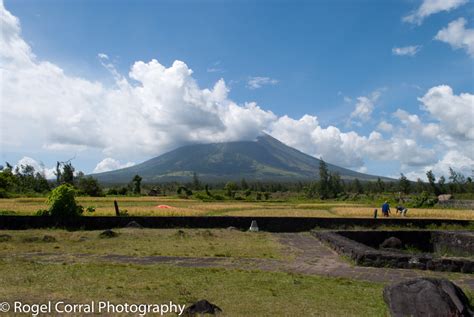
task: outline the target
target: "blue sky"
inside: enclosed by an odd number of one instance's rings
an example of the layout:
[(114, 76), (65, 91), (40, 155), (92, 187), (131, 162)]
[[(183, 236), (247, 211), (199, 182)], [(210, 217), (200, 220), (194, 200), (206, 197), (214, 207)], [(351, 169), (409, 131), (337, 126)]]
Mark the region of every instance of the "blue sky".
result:
[[(473, 111), (474, 3), (466, 0), (447, 0), (441, 6), (432, 0), (380, 1), (160, 1), (103, 1), (4, 1), (5, 10), (17, 20), (1, 21), (16, 25), (12, 30), (28, 47), (29, 61), (11, 62), (18, 57), (2, 56), (2, 68), (11, 70), (18, 85), (2, 83), (2, 109), (3, 121), (1, 160), (15, 163), (25, 157), (43, 163), (47, 169), (57, 161), (75, 156), (74, 165), (85, 172), (99, 171), (143, 161), (180, 145), (198, 142), (232, 141), (240, 138), (232, 131), (243, 131), (241, 138), (252, 139), (262, 130), (303, 151), (340, 165), (365, 172), (393, 177), (403, 172), (415, 180), (429, 168), (444, 174), (448, 165), (470, 174), (473, 167)], [(176, 77), (153, 73), (152, 60), (173, 71), (173, 61), (178, 60), (186, 63), (185, 76), (179, 79), (197, 84), (179, 91), (165, 89), (157, 83), (174, 81)], [(113, 116), (121, 126), (138, 124), (120, 138), (111, 137), (98, 141), (98, 132), (89, 134), (96, 124), (112, 125), (99, 134), (112, 133), (114, 124), (105, 122)], [(101, 102), (90, 102), (96, 87), (98, 99), (106, 103), (119, 91), (118, 101), (128, 97), (129, 103), (104, 106)], [(68, 119), (80, 114), (69, 126), (56, 123), (58, 108)], [(133, 65), (141, 60), (148, 75), (130, 75)], [(19, 78), (17, 69), (32, 69), (38, 77)], [(16, 143), (6, 139), (14, 127), (21, 130)], [(115, 115), (138, 111), (142, 115), (127, 123), (127, 115)], [(181, 114), (200, 106), (193, 120)], [(191, 89), (200, 101), (190, 101), (183, 97)], [(46, 62), (64, 71), (61, 75), (54, 75)], [(208, 98), (205, 88), (224, 96)], [(4, 34), (3, 46), (16, 48)], [(159, 116), (160, 111), (170, 111), (168, 121)], [(31, 124), (14, 125), (15, 120), (31, 120)], [(225, 80), (225, 87), (212, 88), (221, 79)], [(151, 138), (135, 148), (136, 138), (142, 139)], [(144, 130), (142, 134), (132, 136), (139, 125)], [(69, 79), (72, 86), (56, 87)], [(246, 108), (249, 102), (255, 102), (257, 108)], [(20, 89), (27, 89), (29, 98), (25, 98)], [(306, 115), (316, 120), (299, 120)], [(68, 101), (67, 110), (60, 100)], [(452, 107), (448, 116), (443, 109)], [(33, 133), (35, 138), (21, 138)], [(22, 56), (22, 47), (15, 56)], [(81, 79), (79, 85), (71, 79)], [(248, 116), (239, 114), (244, 109)], [(124, 142), (123, 148), (115, 145)]]

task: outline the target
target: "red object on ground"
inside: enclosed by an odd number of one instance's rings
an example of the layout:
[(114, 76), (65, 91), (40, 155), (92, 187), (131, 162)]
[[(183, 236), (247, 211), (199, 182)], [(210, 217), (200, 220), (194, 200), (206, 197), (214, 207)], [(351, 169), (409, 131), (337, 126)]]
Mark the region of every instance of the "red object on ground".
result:
[(165, 208), (163, 209), (174, 208), (168, 205), (159, 205), (154, 208)]

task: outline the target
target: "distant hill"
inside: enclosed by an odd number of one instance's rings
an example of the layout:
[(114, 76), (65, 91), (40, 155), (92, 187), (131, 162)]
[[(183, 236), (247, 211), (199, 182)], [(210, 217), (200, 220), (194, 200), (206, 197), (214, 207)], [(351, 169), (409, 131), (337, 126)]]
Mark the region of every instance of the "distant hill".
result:
[[(103, 183), (129, 183), (135, 174), (140, 175), (146, 183), (174, 181), (189, 181), (195, 171), (201, 180), (208, 182), (225, 182), (231, 180), (239, 180), (243, 178), (249, 181), (305, 181), (317, 179), (320, 160), (286, 145), (274, 138), (266, 134), (253, 141), (245, 141), (192, 145), (184, 146), (134, 166), (117, 170), (92, 175)], [(378, 177), (361, 173), (327, 163), (330, 172), (338, 172), (342, 179), (374, 180)]]

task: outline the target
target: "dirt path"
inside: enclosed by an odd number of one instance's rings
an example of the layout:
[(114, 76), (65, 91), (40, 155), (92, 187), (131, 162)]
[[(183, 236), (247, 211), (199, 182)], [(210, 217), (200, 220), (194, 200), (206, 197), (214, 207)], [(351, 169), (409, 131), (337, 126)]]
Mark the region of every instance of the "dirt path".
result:
[(204, 267), (233, 268), (285, 272), (312, 275), (318, 275), (336, 277), (342, 277), (361, 280), (386, 283), (404, 280), (420, 276), (444, 277), (454, 281), (460, 285), (474, 290), (474, 275), (468, 274), (401, 269), (362, 267), (353, 265), (350, 261), (344, 259), (335, 252), (307, 233), (280, 233), (275, 234), (292, 260), (218, 257), (188, 257), (166, 256), (153, 256), (141, 257), (117, 255), (72, 254), (50, 253), (27, 253), (14, 255), (17, 257), (45, 262), (88, 262), (92, 261), (122, 263), (131, 263), (144, 265), (155, 264), (167, 264), (184, 267)]

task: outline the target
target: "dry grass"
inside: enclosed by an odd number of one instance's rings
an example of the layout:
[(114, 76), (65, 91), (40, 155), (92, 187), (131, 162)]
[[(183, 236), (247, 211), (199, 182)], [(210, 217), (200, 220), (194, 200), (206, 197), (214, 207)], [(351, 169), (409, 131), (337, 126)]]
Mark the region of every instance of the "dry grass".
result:
[[(121, 210), (127, 210), (129, 215), (134, 216), (216, 216), (221, 215), (238, 216), (315, 217), (354, 217), (369, 218), (373, 217), (373, 209), (378, 208), (380, 213), (380, 206), (363, 205), (349, 202), (307, 203), (255, 202), (228, 201), (212, 202), (206, 202), (190, 199), (183, 199), (164, 197), (103, 197), (99, 198), (85, 197), (78, 197), (79, 203), (85, 207), (92, 206), (97, 210), (91, 215), (102, 216), (115, 216), (113, 201), (117, 200)], [(16, 199), (0, 199), (0, 213), (11, 213), (27, 215), (34, 215), (37, 210), (47, 208), (46, 198), (18, 198)], [(420, 209), (410, 208), (407, 217), (414, 218), (457, 219), (474, 220), (474, 210), (438, 209)], [(158, 205), (167, 205), (173, 207), (168, 209), (157, 208)]]
[(231, 211), (226, 213), (227, 216), (245, 216), (268, 217), (337, 217), (325, 209), (294, 209), (288, 208), (286, 209), (251, 209), (235, 211)]
[[(407, 218), (420, 218), (443, 219), (453, 219), (470, 220), (474, 220), (474, 210), (465, 210), (443, 209), (430, 209), (412, 208), (408, 208)], [(368, 218), (373, 217), (375, 207), (335, 207), (331, 208), (331, 212), (335, 215), (341, 217), (353, 217)], [(391, 215), (393, 217), (401, 217), (401, 215), (395, 213), (395, 208), (393, 208)], [(381, 217), (381, 211), (378, 207), (379, 216)]]

